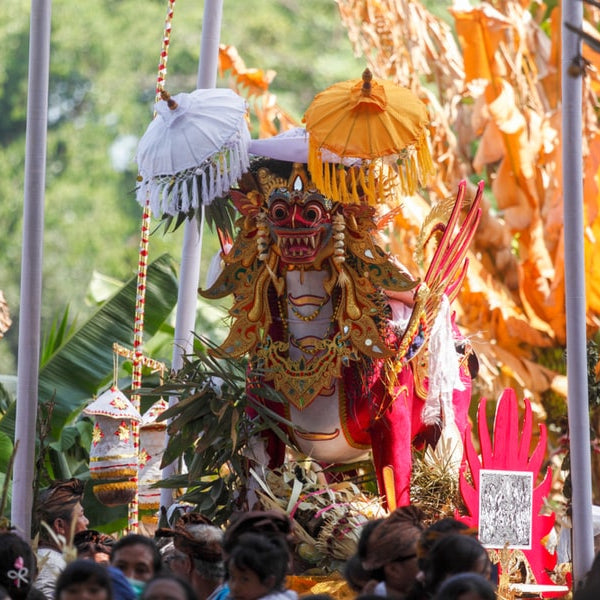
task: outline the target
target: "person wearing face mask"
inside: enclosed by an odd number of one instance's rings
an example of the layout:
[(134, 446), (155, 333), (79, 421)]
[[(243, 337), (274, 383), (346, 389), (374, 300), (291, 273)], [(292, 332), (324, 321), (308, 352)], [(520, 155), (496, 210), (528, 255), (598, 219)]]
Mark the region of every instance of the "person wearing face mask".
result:
[(34, 587), (42, 592), (49, 600), (53, 598), (56, 579), (67, 565), (62, 553), (64, 548), (72, 544), (74, 535), (86, 529), (90, 521), (85, 517), (82, 502), (84, 490), (84, 483), (75, 477), (68, 480), (57, 480), (41, 492), (36, 506), (36, 519), (39, 532), (39, 543), (37, 553), (37, 557), (40, 568), (38, 575), (34, 583)]
[(154, 541), (148, 537), (138, 534), (129, 534), (117, 540), (112, 547), (110, 557), (110, 565), (122, 571), (139, 597), (144, 588), (145, 584), (161, 571), (162, 561), (160, 553)]

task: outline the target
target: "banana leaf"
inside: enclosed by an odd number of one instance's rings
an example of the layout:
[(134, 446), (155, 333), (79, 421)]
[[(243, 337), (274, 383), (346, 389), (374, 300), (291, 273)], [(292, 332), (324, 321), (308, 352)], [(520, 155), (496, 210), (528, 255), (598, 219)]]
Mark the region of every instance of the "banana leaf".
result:
[[(39, 379), (39, 403), (47, 403), (52, 399), (55, 404), (52, 412), (50, 441), (58, 441), (63, 428), (103, 386), (111, 381), (113, 370), (113, 342), (128, 347), (133, 347), (133, 327), (136, 303), (137, 277), (133, 277), (107, 301), (74, 333), (48, 359), (40, 370)], [(172, 258), (165, 253), (150, 264), (147, 272), (144, 328), (145, 336), (151, 337), (168, 317), (177, 301), (177, 279)], [(0, 421), (0, 430), (14, 438), (16, 409), (14, 402)]]

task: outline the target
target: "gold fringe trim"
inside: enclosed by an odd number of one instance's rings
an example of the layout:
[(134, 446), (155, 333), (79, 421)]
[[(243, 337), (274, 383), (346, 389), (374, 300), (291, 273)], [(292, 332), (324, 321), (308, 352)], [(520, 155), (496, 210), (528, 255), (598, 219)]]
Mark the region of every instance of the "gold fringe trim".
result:
[(90, 462), (92, 462), (113, 461), (128, 459), (133, 458), (137, 461), (137, 454), (133, 453), (129, 454), (112, 455), (100, 456), (94, 456), (89, 458)]
[(91, 471), (91, 479), (94, 480), (119, 479), (125, 478), (129, 478), (133, 477), (137, 475), (137, 469), (131, 468), (127, 468), (111, 469), (110, 467), (106, 467), (100, 471)]
[(398, 192), (403, 195), (413, 195), (417, 190), (435, 171), (427, 137), (424, 133), (415, 144), (405, 149), (394, 167), (386, 164), (383, 157), (368, 161), (364, 160), (360, 166), (344, 168), (340, 163), (324, 162), (320, 147), (309, 139), (308, 167), (314, 184), (324, 196), (343, 204), (355, 204), (366, 203), (373, 206), (384, 202), (392, 206), (399, 204), (400, 200)]
[(93, 486), (94, 492), (122, 491), (125, 490), (136, 490), (137, 486), (136, 482), (127, 481), (125, 482), (115, 482), (98, 484)]

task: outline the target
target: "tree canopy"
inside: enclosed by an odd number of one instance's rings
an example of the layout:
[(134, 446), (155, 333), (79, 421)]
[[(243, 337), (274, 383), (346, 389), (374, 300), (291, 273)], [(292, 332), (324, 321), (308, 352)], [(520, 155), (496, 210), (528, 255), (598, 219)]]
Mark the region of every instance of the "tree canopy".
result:
[[(138, 141), (151, 120), (167, 4), (166, 0), (90, 0), (84, 3), (73, 0), (53, 0), (52, 15), (43, 272), (43, 329), (69, 304), (73, 315), (86, 316), (93, 308), (86, 304), (86, 291), (95, 270), (123, 281), (136, 272), (141, 210), (134, 196), (137, 168), (133, 158)], [(272, 0), (249, 3), (242, 0), (224, 0), (220, 42), (236, 46), (247, 66), (274, 70), (274, 78), (269, 89), (298, 121), (314, 94), (336, 81), (357, 76), (365, 62), (355, 58), (335, 2), (289, 0), (283, 3)], [(5, 43), (4, 59), (0, 64), (0, 182), (2, 234), (0, 238), (0, 281), (14, 322), (0, 345), (0, 373), (15, 373), (18, 324), (27, 93), (30, 1), (18, 0), (12, 4), (11, 16), (0, 23), (0, 33)], [(174, 7), (165, 87), (172, 93), (192, 91), (196, 86), (202, 29), (203, 3), (177, 2)], [(157, 256), (167, 251), (179, 259), (182, 231), (165, 233), (158, 223), (150, 241), (150, 255)], [(202, 262), (208, 264), (217, 242), (208, 238)], [(228, 85), (224, 78), (217, 85)]]

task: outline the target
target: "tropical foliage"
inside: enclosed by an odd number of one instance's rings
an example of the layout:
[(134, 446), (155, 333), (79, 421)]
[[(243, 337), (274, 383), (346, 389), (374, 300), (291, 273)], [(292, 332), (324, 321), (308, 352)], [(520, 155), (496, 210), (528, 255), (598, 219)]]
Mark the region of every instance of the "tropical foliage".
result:
[[(89, 419), (80, 417), (81, 410), (96, 394), (113, 381), (115, 370), (113, 343), (131, 347), (133, 333), (132, 320), (135, 311), (138, 281), (135, 277), (118, 289), (80, 328), (66, 328), (65, 324), (68, 320), (66, 311), (48, 336), (39, 375), (39, 404), (37, 485), (45, 486), (53, 479), (64, 479), (74, 476), (87, 480), (92, 424)], [(144, 322), (146, 336), (150, 338), (159, 332), (169, 317), (177, 300), (177, 281), (173, 261), (168, 255), (163, 255), (149, 265), (147, 275), (146, 308)], [(0, 464), (5, 464), (10, 457), (15, 430), (16, 402), (12, 401), (0, 415)], [(93, 494), (86, 494), (86, 500), (95, 505)], [(106, 515), (96, 522), (106, 525), (109, 521)], [(90, 516), (100, 514), (90, 505)], [(127, 381), (123, 387), (127, 389)]]
[[(250, 455), (262, 432), (268, 429), (275, 431), (286, 444), (290, 445), (290, 441), (280, 428), (286, 421), (245, 394), (246, 360), (222, 360), (213, 358), (207, 354), (206, 349), (215, 345), (204, 339), (198, 346), (194, 356), (185, 357), (183, 368), (164, 385), (153, 391), (179, 399), (176, 404), (162, 413), (159, 420), (169, 420), (168, 431), (169, 438), (162, 464), (179, 461), (180, 466), (184, 466), (183, 473), (161, 482), (166, 487), (187, 489), (178, 499), (195, 504), (201, 512), (219, 523), (226, 523), (232, 512), (241, 508), (246, 500), (250, 480)], [(279, 401), (277, 394), (269, 388), (257, 390), (257, 396)]]

